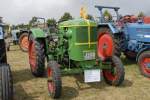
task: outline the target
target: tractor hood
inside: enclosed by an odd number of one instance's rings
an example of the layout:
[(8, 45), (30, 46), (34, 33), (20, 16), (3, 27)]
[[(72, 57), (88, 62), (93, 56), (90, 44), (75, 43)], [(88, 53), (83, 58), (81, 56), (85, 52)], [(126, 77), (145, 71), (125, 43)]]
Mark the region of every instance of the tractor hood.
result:
[(131, 24), (127, 24), (125, 30), (127, 34), (128, 32), (129, 39), (138, 40), (136, 41), (145, 42), (150, 42), (150, 24), (138, 23), (129, 23)]
[[(96, 23), (90, 20), (83, 19), (79, 18), (81, 19), (77, 19), (66, 21), (65, 21), (59, 24), (59, 27), (75, 27), (88, 26), (96, 26)], [(87, 23), (87, 21), (88, 21), (88, 22)]]

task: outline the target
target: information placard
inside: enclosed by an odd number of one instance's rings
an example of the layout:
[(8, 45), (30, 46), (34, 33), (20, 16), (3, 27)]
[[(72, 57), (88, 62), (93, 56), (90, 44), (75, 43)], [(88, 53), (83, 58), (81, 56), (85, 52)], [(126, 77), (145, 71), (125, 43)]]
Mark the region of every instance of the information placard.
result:
[(101, 74), (99, 73), (101, 73), (100, 69), (93, 69), (91, 70), (84, 70), (84, 81), (85, 83), (92, 82), (97, 82), (101, 81)]

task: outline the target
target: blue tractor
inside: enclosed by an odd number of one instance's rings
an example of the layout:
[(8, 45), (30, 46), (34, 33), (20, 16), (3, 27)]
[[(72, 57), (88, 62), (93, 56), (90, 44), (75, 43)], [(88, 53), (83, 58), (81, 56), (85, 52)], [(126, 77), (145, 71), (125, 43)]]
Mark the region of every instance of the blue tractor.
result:
[(126, 23), (123, 28), (125, 41), (124, 40), (125, 48), (124, 47), (123, 51), (127, 58), (132, 59), (136, 59), (137, 62), (139, 66), (140, 70), (142, 74), (143, 75), (147, 77), (150, 77), (150, 24), (144, 24), (140, 19), (138, 22), (134, 23)]
[[(113, 49), (114, 47), (113, 54), (119, 56), (121, 55), (121, 45), (119, 40), (118, 42), (118, 37), (119, 39), (122, 33), (122, 31), (118, 24), (120, 18), (118, 12), (118, 10), (121, 8), (117, 7), (113, 7), (99, 6), (97, 5), (94, 7), (98, 8), (99, 12), (100, 10), (100, 15), (101, 15), (99, 19), (100, 19), (98, 25), (98, 38), (102, 36), (104, 35), (102, 34), (106, 34), (107, 36), (106, 35), (103, 41), (99, 41), (98, 39), (98, 45), (102, 45), (101, 46), (106, 48), (103, 49), (106, 49), (105, 53), (103, 50), (100, 50), (98, 51), (102, 53), (100, 54), (103, 54), (102, 57), (101, 57), (102, 59), (104, 54), (105, 55), (110, 54), (108, 53), (112, 51), (110, 51), (112, 47)], [(103, 9), (107, 9), (114, 10), (116, 12), (116, 16), (108, 16), (106, 15), (105, 17), (103, 10)], [(113, 40), (110, 39), (108, 35), (108, 34), (112, 37)], [(110, 41), (113, 41), (114, 44), (110, 44), (113, 43)], [(101, 52), (102, 51), (104, 52), (102, 52)]]
[(27, 52), (28, 50), (28, 30), (26, 29), (15, 30), (17, 29), (13, 30), (12, 29), (11, 34), (12, 38), (11, 36), (11, 41), (8, 42), (7, 47), (7, 51), (11, 50), (10, 49), (10, 45), (12, 42), (15, 46), (16, 45), (18, 44), (20, 48), (23, 52)]
[[(103, 34), (110, 34), (114, 37), (114, 41), (119, 45), (114, 45), (112, 46), (116, 48), (114, 54), (120, 56), (122, 51), (128, 59), (132, 60), (136, 60), (138, 64), (142, 75), (147, 76), (145, 77), (150, 77), (150, 24), (147, 24), (143, 23), (142, 19), (140, 18), (136, 21), (134, 22), (130, 20), (130, 16), (129, 15), (127, 19), (126, 17), (128, 16), (123, 17), (119, 16), (118, 12), (119, 8), (117, 7), (110, 7), (98, 6), (94, 6), (99, 9), (101, 15), (99, 25), (98, 23), (98, 28), (100, 32), (98, 33)], [(102, 11), (104, 8), (109, 9), (114, 9), (114, 12), (115, 10), (117, 17), (116, 15), (116, 20), (106, 20), (104, 15)], [(105, 45), (104, 43), (103, 45)]]
[[(118, 41), (118, 37), (119, 39), (120, 37), (122, 33), (122, 32), (117, 24), (120, 18), (119, 17), (118, 10), (120, 9), (117, 7), (110, 7), (98, 6), (94, 6), (99, 10), (101, 15), (100, 20), (100, 21), (97, 25), (97, 33), (98, 31), (97, 36), (98, 40), (97, 47), (97, 53), (101, 60), (104, 61), (110, 61), (111, 59), (111, 55), (118, 56), (120, 57), (121, 53), (121, 41)], [(120, 71), (116, 69), (118, 68), (114, 66), (111, 71), (108, 72), (107, 75), (104, 73), (103, 74), (105, 80), (106, 78), (106, 82), (110, 83), (111, 82), (117, 79), (115, 76), (115, 72), (119, 72)], [(113, 10), (115, 11), (117, 16), (104, 16), (103, 11), (103, 9), (108, 9)]]

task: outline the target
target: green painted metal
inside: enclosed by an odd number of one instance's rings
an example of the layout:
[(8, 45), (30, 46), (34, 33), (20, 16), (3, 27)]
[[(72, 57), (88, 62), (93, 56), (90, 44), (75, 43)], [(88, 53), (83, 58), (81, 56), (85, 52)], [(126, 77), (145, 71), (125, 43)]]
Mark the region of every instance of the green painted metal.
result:
[(33, 35), (34, 38), (45, 38), (46, 37), (44, 31), (42, 29), (38, 28), (32, 28), (31, 31)]
[[(84, 56), (86, 52), (94, 52), (96, 54), (97, 35), (96, 28), (96, 23), (93, 21), (82, 19), (76, 19), (74, 20), (66, 21), (62, 23), (60, 23), (59, 27), (61, 31), (62, 29), (62, 34), (67, 34), (65, 35), (69, 37), (68, 44), (69, 42), (69, 46), (68, 50), (69, 56), (71, 60), (80, 61), (85, 61)], [(65, 31), (66, 30), (68, 31)]]
[(66, 21), (65, 21), (59, 24), (59, 28), (68, 27), (77, 27), (88, 26), (90, 25), (86, 22), (89, 21), (91, 28), (92, 26), (95, 27), (98, 25), (93, 21), (85, 19), (83, 19), (79, 18), (81, 19), (77, 19)]
[(111, 66), (111, 62), (101, 62), (101, 60), (97, 66), (95, 60), (91, 61), (93, 60), (90, 61), (84, 61), (76, 62), (76, 65), (79, 67), (74, 67), (72, 66), (71, 68), (67, 68), (67, 66), (63, 66), (64, 70), (63, 68), (61, 71), (63, 75), (72, 74), (78, 74), (84, 72), (84, 70), (97, 69), (111, 69), (112, 65)]
[(81, 68), (72, 68), (70, 69), (66, 68), (61, 70), (62, 75), (77, 74), (84, 72), (85, 71)]

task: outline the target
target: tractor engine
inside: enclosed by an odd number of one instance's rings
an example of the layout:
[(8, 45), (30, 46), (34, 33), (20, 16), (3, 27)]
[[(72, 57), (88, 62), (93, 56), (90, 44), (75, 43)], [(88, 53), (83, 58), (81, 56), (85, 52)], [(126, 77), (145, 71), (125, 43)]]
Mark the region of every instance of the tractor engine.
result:
[(55, 52), (55, 48), (57, 48), (58, 41), (58, 37), (57, 34), (52, 34), (49, 36), (48, 37), (49, 50), (51, 52)]
[(138, 49), (138, 44), (136, 40), (130, 40), (128, 43), (128, 48), (127, 46), (128, 50), (133, 51), (137, 51)]

